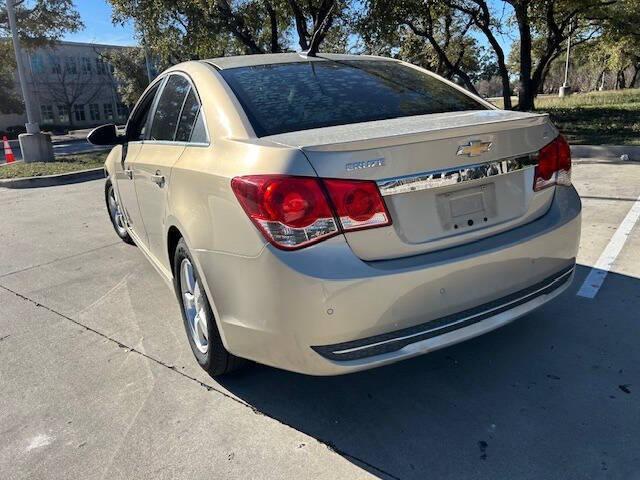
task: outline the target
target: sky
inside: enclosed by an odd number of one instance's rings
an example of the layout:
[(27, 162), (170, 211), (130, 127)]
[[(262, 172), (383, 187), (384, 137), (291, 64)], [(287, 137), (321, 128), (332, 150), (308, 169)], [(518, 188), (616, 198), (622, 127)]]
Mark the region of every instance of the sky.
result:
[[(132, 46), (138, 44), (134, 32), (133, 24), (129, 23), (123, 26), (113, 24), (111, 20), (112, 10), (111, 6), (106, 0), (73, 0), (85, 26), (84, 30), (66, 35), (63, 40), (79, 42)], [(504, 2), (500, 0), (488, 0), (496, 13), (502, 13)], [(507, 55), (512, 41), (504, 36), (498, 39), (505, 50)], [(475, 35), (478, 41), (483, 45), (487, 44), (485, 36), (477, 32)], [(506, 16), (510, 12), (505, 12)]]
[(138, 43), (135, 37), (132, 23), (122, 26), (113, 24), (111, 19), (112, 9), (110, 4), (103, 0), (74, 0), (74, 3), (85, 25), (84, 30), (78, 32), (65, 35), (63, 39), (68, 41), (119, 45), (132, 46)]

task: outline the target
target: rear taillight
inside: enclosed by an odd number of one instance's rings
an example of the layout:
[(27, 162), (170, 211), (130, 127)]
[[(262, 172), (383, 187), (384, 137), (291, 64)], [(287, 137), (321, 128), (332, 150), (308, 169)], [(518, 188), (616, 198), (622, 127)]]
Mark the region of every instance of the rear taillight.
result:
[(541, 149), (538, 153), (538, 164), (535, 170), (534, 187), (534, 191), (539, 191), (554, 185), (571, 185), (571, 156), (570, 147), (562, 135), (559, 135), (556, 139)]
[(356, 181), (333, 179), (323, 180), (343, 230), (350, 231), (383, 226), (391, 224), (390, 217), (376, 183), (372, 181)]
[(232, 180), (231, 185), (234, 192), (244, 210), (268, 241), (279, 248), (286, 249), (296, 249), (313, 244), (328, 238), (342, 231), (349, 231), (383, 226), (391, 224), (390, 217), (375, 182), (369, 181), (335, 180), (322, 180), (318, 178), (274, 175), (239, 176)]

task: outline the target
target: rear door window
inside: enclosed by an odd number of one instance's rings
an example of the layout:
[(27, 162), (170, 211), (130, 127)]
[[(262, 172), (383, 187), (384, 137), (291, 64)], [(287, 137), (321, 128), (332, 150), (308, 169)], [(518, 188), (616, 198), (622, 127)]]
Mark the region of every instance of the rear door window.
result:
[(300, 130), (419, 115), (470, 110), (484, 110), (488, 108), (463, 92), (428, 74), (394, 61), (376, 60), (348, 60), (344, 61), (323, 60), (314, 61), (253, 66), (224, 69), (220, 72), (239, 100), (258, 136), (270, 135)]
[(180, 75), (171, 75), (167, 81), (163, 89), (155, 110), (153, 121), (149, 138), (152, 140), (167, 141), (173, 141), (175, 136), (181, 110), (186, 97), (190, 89), (190, 84), (188, 80)]
[(191, 88), (188, 93), (181, 111), (180, 117), (176, 134), (175, 140), (181, 142), (189, 142), (191, 138), (194, 125), (198, 116), (200, 109), (200, 104), (193, 88)]

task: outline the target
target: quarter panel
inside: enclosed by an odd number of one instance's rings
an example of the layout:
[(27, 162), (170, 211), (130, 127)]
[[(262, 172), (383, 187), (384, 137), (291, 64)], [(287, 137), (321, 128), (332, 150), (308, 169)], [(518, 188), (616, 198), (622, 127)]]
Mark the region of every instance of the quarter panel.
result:
[(186, 230), (193, 249), (225, 252), (245, 256), (257, 256), (267, 242), (249, 219), (241, 207), (230, 186), (232, 178), (243, 175), (268, 174), (281, 174), (314, 176), (315, 172), (301, 152), (291, 148), (258, 146), (238, 141), (233, 141), (219, 138), (217, 142), (209, 147), (188, 146), (172, 170), (169, 213), (178, 220)]

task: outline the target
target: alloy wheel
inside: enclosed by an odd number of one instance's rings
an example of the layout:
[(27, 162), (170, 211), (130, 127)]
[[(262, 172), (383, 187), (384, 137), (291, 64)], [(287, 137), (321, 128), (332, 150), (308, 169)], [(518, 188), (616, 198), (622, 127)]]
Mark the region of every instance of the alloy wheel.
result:
[(184, 313), (187, 319), (189, 333), (196, 347), (201, 353), (206, 354), (209, 346), (208, 339), (208, 330), (209, 316), (204, 296), (205, 294), (200, 284), (195, 275), (194, 268), (191, 262), (188, 258), (183, 258), (180, 269), (180, 283)]

